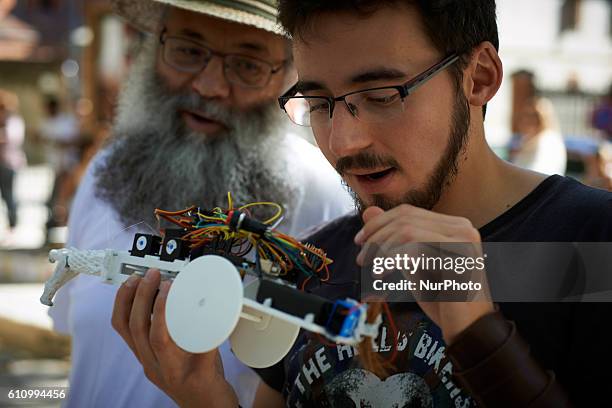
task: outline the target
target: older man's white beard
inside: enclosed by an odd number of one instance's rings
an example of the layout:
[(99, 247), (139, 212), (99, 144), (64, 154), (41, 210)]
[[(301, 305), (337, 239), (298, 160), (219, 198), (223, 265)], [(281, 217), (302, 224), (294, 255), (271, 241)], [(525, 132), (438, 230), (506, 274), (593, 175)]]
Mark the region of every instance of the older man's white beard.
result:
[[(194, 205), (210, 208), (225, 205), (228, 191), (232, 193), (235, 202), (275, 201), (290, 209), (298, 186), (292, 186), (286, 178), (287, 155), (283, 137), (284, 125), (277, 105), (273, 102), (242, 112), (229, 111), (212, 101), (204, 100), (192, 94), (174, 94), (165, 89), (163, 80), (156, 75), (154, 67), (156, 48), (148, 44), (136, 62), (120, 97), (114, 133), (106, 159), (97, 169), (97, 195), (111, 204), (124, 224), (128, 225), (143, 221), (154, 227), (155, 221), (153, 213), (155, 208), (175, 210)], [(198, 110), (230, 126), (229, 130), (210, 138), (187, 129), (178, 111), (185, 108)]]

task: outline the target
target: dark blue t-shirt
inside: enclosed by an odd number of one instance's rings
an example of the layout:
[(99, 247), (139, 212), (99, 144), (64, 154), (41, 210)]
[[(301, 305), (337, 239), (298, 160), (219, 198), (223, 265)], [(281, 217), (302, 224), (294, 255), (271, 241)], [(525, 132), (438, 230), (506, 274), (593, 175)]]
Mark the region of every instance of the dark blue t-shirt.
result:
[[(372, 344), (373, 349), (385, 360), (395, 352), (394, 369), (383, 379), (361, 366), (356, 347), (326, 344), (318, 337), (303, 331), (289, 353), (278, 365), (257, 371), (265, 383), (282, 393), (288, 406), (371, 407), (468, 407), (474, 405), (473, 399), (452, 380), (453, 365), (445, 354), (446, 347), (439, 328), (414, 303), (392, 305), (394, 328), (385, 320), (378, 337)], [(612, 366), (608, 345), (607, 327), (612, 315), (612, 304), (532, 303), (506, 303), (498, 305), (505, 316), (516, 323), (519, 333), (530, 345), (532, 354), (542, 366), (555, 372), (558, 380), (578, 406), (583, 406), (597, 399), (611, 377), (604, 370)], [(482, 241), (515, 242), (612, 242), (612, 193), (587, 187), (570, 178), (551, 176), (513, 207), (480, 229)], [(359, 284), (360, 270), (355, 261), (359, 248), (352, 240), (363, 224), (357, 214), (337, 219), (323, 226), (305, 240), (325, 250), (334, 262), (331, 266), (332, 283), (309, 286), (309, 291), (330, 299), (359, 298)]]

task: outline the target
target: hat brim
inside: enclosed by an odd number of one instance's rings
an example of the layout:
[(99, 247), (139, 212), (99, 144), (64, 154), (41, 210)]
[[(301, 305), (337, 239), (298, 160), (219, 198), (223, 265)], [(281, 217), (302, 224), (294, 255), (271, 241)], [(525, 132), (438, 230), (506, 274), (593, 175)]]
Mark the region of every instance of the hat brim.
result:
[[(265, 16), (266, 12), (275, 14), (275, 9), (258, 3), (258, 7), (264, 8), (261, 13), (257, 13), (245, 6), (244, 10), (229, 6), (217, 1), (170, 0), (112, 0), (113, 10), (139, 30), (150, 33), (158, 33), (161, 29), (160, 24), (164, 11), (167, 6), (175, 7), (246, 25), (252, 26), (282, 36), (288, 36), (280, 24)], [(252, 2), (250, 0), (242, 0), (246, 3)]]

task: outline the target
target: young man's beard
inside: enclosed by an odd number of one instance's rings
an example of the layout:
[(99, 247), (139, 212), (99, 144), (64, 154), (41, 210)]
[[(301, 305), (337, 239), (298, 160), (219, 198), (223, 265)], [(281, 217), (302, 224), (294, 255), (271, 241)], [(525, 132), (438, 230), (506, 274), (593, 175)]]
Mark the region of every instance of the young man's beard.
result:
[[(241, 112), (230, 110), (211, 100), (205, 100), (190, 92), (172, 92), (166, 89), (163, 79), (156, 74), (155, 65), (156, 47), (148, 43), (136, 61), (120, 98), (113, 136), (105, 158), (95, 170), (97, 178), (96, 193), (116, 210), (121, 220), (126, 226), (143, 221), (155, 228), (154, 209), (179, 210), (195, 204), (205, 208), (224, 207), (227, 202), (227, 193), (231, 192), (235, 203), (241, 204), (257, 201), (273, 201), (290, 208), (296, 187), (290, 185), (285, 177), (287, 162), (284, 143), (282, 118), (275, 101)], [(196, 110), (227, 125), (229, 129), (211, 137), (189, 130), (179, 114), (181, 109)]]
[[(459, 161), (462, 154), (465, 150), (470, 122), (470, 114), (468, 102), (460, 87), (458, 88), (453, 111), (450, 136), (444, 154), (438, 161), (434, 169), (423, 188), (410, 190), (397, 198), (391, 198), (381, 194), (374, 194), (367, 203), (363, 200), (345, 183), (344, 184), (353, 198), (357, 209), (361, 214), (369, 206), (377, 206), (386, 211), (402, 204), (410, 204), (422, 208), (430, 210), (437, 204), (446, 187), (452, 183), (458, 172)], [(372, 168), (379, 166), (399, 167), (395, 159), (372, 156), (366, 154), (359, 158), (355, 156), (351, 161), (359, 161), (366, 169), (369, 161)]]

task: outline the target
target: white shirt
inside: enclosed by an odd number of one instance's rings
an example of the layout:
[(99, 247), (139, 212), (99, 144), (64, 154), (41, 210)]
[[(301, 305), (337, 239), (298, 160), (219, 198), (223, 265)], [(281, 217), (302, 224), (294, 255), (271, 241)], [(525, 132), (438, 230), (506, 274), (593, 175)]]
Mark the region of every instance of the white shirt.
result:
[[(117, 287), (103, 284), (98, 277), (82, 275), (74, 279), (57, 293), (54, 306), (49, 311), (56, 330), (70, 334), (72, 338), (72, 368), (70, 374), (70, 390), (64, 406), (81, 408), (160, 407), (175, 407), (175, 403), (145, 377), (142, 367), (123, 340), (112, 328), (110, 323), (115, 295)], [(290, 136), (290, 174), (286, 175), (302, 188), (294, 213), (290, 214), (279, 229), (293, 236), (315, 225), (353, 210), (352, 200), (341, 185), (340, 178), (315, 146), (296, 136)], [(95, 178), (92, 170), (102, 158), (99, 153), (89, 168), (77, 192), (70, 215), (68, 246), (80, 249), (113, 249), (126, 250), (131, 249), (134, 233), (140, 230), (152, 232), (142, 225), (126, 229), (122, 225), (115, 210), (95, 196)], [(256, 374), (233, 356), (226, 341), (220, 349), (226, 377), (236, 391), (243, 407), (251, 407), (259, 380)]]
[(45, 147), (45, 152), (47, 163), (49, 163), (56, 172), (68, 171), (74, 166), (79, 163), (79, 150), (74, 146), (68, 146), (56, 145), (59, 143), (74, 143), (78, 141), (79, 137), (79, 125), (77, 120), (73, 115), (66, 113), (61, 113), (55, 116), (47, 118), (41, 125), (40, 130), (41, 137), (48, 143)]
[(566, 171), (567, 153), (562, 135), (558, 132), (550, 130), (546, 130), (535, 136), (524, 143), (514, 157), (513, 162), (521, 167), (545, 174), (555, 174), (564, 175)]
[(19, 116), (15, 115), (10, 115), (7, 120), (5, 128), (0, 128), (0, 141), (5, 138), (4, 143), (0, 143), (0, 165), (4, 165), (13, 170), (17, 170), (26, 164), (26, 158), (23, 150), (23, 146), (25, 135), (25, 124), (23, 119)]

